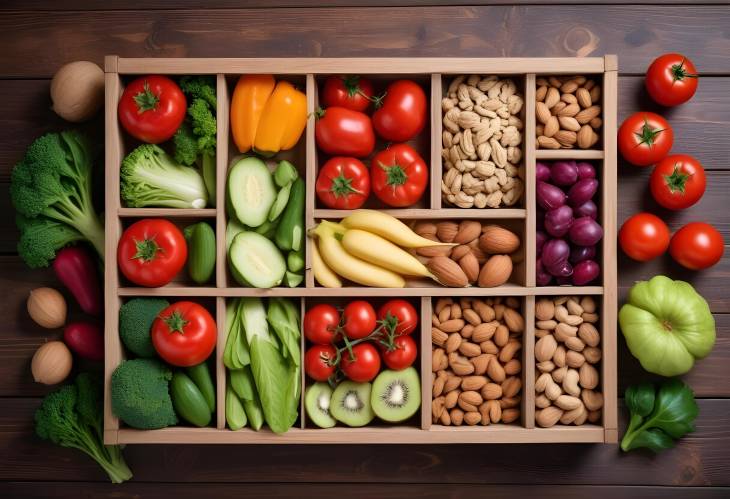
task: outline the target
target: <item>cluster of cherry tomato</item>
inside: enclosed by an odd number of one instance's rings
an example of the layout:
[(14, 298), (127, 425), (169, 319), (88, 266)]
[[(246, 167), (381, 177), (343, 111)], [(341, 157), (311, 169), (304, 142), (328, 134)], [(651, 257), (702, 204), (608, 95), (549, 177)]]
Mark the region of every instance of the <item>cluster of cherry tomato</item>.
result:
[(312, 344), (305, 353), (305, 373), (316, 381), (337, 381), (340, 373), (354, 382), (368, 382), (374, 379), (380, 371), (381, 361), (391, 370), (402, 370), (412, 365), (418, 354), (417, 342), (410, 336), (418, 327), (418, 312), (407, 300), (393, 299), (384, 304), (376, 311), (368, 301), (360, 300), (349, 302), (342, 311), (329, 304), (319, 304), (309, 309), (304, 316), (303, 325), (305, 338)]
[[(636, 112), (623, 122), (618, 132), (618, 148), (625, 159), (631, 164), (642, 167), (656, 165), (651, 174), (649, 184), (652, 195), (658, 204), (670, 210), (681, 210), (696, 204), (705, 193), (706, 179), (704, 169), (698, 160), (686, 154), (669, 154), (674, 138), (672, 127), (661, 115), (649, 112)], [(643, 212), (634, 215), (625, 221), (619, 232), (619, 242), (624, 252), (630, 257), (639, 261), (648, 261), (665, 253), (668, 249), (671, 256), (684, 267), (694, 270), (707, 268), (719, 262), (724, 250), (724, 241), (719, 232), (709, 224), (702, 222), (688, 223), (670, 237), (670, 231), (665, 222), (651, 213)], [(686, 102), (695, 94), (699, 78), (692, 62), (681, 54), (665, 54), (654, 60), (647, 71), (645, 83), (649, 95), (661, 106), (674, 106)]]
[[(320, 169), (316, 183), (317, 196), (325, 206), (336, 209), (357, 209), (365, 203), (371, 191), (384, 203), (393, 207), (411, 206), (422, 197), (428, 182), (428, 165), (415, 149), (405, 143), (420, 133), (426, 124), (428, 106), (425, 93), (418, 84), (410, 80), (397, 80), (390, 84), (383, 96), (374, 96), (372, 82), (359, 76), (329, 76), (326, 81), (321, 96), (322, 109), (316, 112), (315, 138), (319, 149), (331, 157)], [(359, 158), (370, 157), (376, 146), (376, 135), (390, 144), (371, 158), (370, 170)], [(371, 117), (366, 113), (372, 104), (375, 109)]]

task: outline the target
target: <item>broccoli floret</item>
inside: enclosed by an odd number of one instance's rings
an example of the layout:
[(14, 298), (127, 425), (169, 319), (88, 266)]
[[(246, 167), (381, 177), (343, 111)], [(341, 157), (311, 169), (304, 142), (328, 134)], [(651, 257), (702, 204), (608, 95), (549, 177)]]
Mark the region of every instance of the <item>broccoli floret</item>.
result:
[(111, 392), (112, 410), (120, 419), (133, 428), (144, 429), (154, 429), (163, 428), (177, 423), (177, 419), (169, 393), (169, 382), (172, 377), (172, 372), (166, 366), (156, 359), (136, 359), (124, 361), (112, 374), (111, 383)]
[(156, 351), (151, 340), (151, 331), (152, 323), (161, 311), (170, 304), (167, 300), (160, 298), (135, 298), (121, 305), (119, 313), (119, 334), (126, 348), (137, 356), (148, 358), (156, 356)]
[(29, 218), (17, 213), (16, 218), (16, 224), (20, 231), (20, 238), (17, 246), (18, 252), (28, 266), (34, 268), (47, 267), (55, 258), (57, 251), (64, 247), (77, 242), (85, 240), (84, 236), (76, 230), (68, 225), (52, 220), (44, 216), (38, 216), (34, 218)]
[(126, 464), (118, 446), (103, 446), (102, 411), (102, 387), (100, 379), (88, 373), (82, 373), (77, 376), (75, 384), (65, 386), (47, 396), (35, 414), (36, 432), (40, 438), (49, 440), (58, 445), (81, 450), (94, 459), (107, 473), (112, 482), (121, 483), (132, 478), (132, 473)]
[(203, 208), (207, 204), (208, 196), (202, 176), (195, 169), (179, 164), (160, 147), (152, 144), (142, 144), (123, 159), (121, 170), (121, 194), (128, 207), (145, 207), (149, 206), (179, 208)]
[(196, 98), (204, 100), (211, 108), (215, 110), (217, 105), (216, 94), (216, 81), (214, 76), (183, 76), (180, 81), (180, 89), (189, 97)]
[(194, 165), (199, 154), (197, 137), (193, 133), (192, 127), (187, 119), (181, 125), (173, 136), (174, 152), (174, 156), (175, 160), (184, 165)]
[(102, 260), (104, 255), (104, 230), (101, 220), (93, 208), (91, 190), (92, 148), (87, 138), (74, 130), (58, 133), (49, 133), (35, 140), (28, 149), (23, 159), (14, 167), (11, 178), (11, 199), (19, 216), (17, 224), (21, 232), (19, 251), (30, 267), (46, 266), (55, 255), (56, 250), (72, 242), (85, 239), (93, 245)]

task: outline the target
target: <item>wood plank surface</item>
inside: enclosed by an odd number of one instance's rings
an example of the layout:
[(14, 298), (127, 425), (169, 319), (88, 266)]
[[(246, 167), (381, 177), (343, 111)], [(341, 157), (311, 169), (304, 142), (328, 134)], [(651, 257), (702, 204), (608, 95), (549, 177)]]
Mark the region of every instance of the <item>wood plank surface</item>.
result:
[[(85, 497), (116, 499), (137, 499), (156, 498), (168, 495), (181, 499), (196, 499), (204, 496), (219, 499), (250, 497), (268, 497), (273, 499), (285, 497), (330, 497), (341, 495), (344, 487), (348, 490), (347, 495), (348, 499), (369, 499), (375, 497), (383, 499), (397, 499), (408, 496), (416, 496), (425, 499), (439, 499), (445, 497), (488, 497), (492, 499), (510, 499), (535, 496), (545, 499), (582, 499), (589, 496), (593, 499), (612, 499), (618, 496), (623, 498), (662, 499), (683, 499), (690, 497), (700, 499), (725, 499), (730, 491), (726, 488), (715, 487), (695, 488), (634, 486), (630, 487), (606, 486), (585, 486), (569, 485), (558, 487), (545, 487), (525, 485), (462, 485), (448, 484), (281, 484), (274, 486), (267, 484), (247, 484), (243, 486), (236, 484), (165, 484), (131, 483), (120, 487), (110, 484), (94, 483), (84, 485), (83, 493)], [(8, 497), (20, 497), (44, 499), (53, 499), (78, 495), (79, 489), (77, 484), (62, 482), (10, 482), (0, 484), (0, 493)]]
[[(657, 455), (641, 452), (622, 455), (615, 445), (566, 444), (546, 446), (524, 445), (386, 445), (382, 446), (338, 445), (285, 446), (265, 445), (254, 447), (227, 445), (134, 445), (125, 447), (125, 456), (138, 482), (192, 483), (196, 482), (265, 483), (357, 482), (487, 484), (529, 483), (536, 484), (611, 485), (681, 485), (730, 486), (730, 477), (727, 473), (727, 449), (730, 443), (730, 400), (701, 400), (696, 432), (684, 438), (674, 450)], [(32, 433), (32, 414), (40, 402), (36, 399), (5, 398), (0, 420), (0, 480), (45, 481), (65, 481), (72, 477), (74, 481), (105, 481), (103, 473), (90, 459), (74, 450), (60, 448), (38, 440)], [(620, 435), (625, 427), (624, 410), (619, 408)]]
[[(668, 50), (701, 54), (699, 68), (703, 74), (720, 74), (730, 72), (730, 39), (725, 35), (730, 19), (730, 10), (721, 6), (678, 6), (671, 8), (646, 5), (618, 6), (565, 5), (561, 7), (524, 5), (520, 6), (463, 6), (418, 8), (417, 15), (408, 7), (295, 9), (277, 9), (276, 15), (262, 15), (258, 9), (174, 11), (102, 11), (46, 12), (41, 16), (31, 12), (9, 11), (0, 18), (0, 46), (6, 47), (0, 58), (0, 77), (48, 77), (61, 60), (88, 59), (101, 64), (104, 55), (114, 53), (130, 57), (307, 57), (409, 56), (413, 57), (578, 56), (620, 54), (622, 72), (642, 73), (654, 55)], [(342, 26), (347, 26), (347, 37), (341, 36)]]

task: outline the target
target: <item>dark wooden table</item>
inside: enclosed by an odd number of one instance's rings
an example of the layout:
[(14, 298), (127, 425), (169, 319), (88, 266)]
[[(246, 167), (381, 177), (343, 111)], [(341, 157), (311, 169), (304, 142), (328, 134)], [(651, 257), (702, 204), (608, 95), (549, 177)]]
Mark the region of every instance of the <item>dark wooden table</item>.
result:
[[(697, 156), (708, 171), (708, 191), (698, 206), (677, 215), (659, 211), (647, 194), (648, 173), (620, 164), (618, 222), (645, 208), (662, 214), (674, 229), (694, 219), (713, 223), (730, 243), (730, 8), (727, 2), (705, 0), (699, 5), (671, 0), (641, 0), (641, 6), (625, 0), (591, 2), (529, 0), (521, 2), (467, 0), (468, 6), (437, 6), (445, 1), (407, 0), (402, 7), (383, 7), (388, 1), (325, 0), (321, 2), (284, 0), (173, 0), (5, 0), (0, 3), (0, 285), (0, 318), (0, 497), (207, 497), (343, 495), (349, 497), (456, 496), (525, 497), (730, 497), (730, 277), (730, 260), (727, 256), (713, 269), (698, 273), (684, 271), (668, 259), (640, 265), (619, 257), (620, 299), (633, 282), (661, 273), (691, 281), (710, 303), (717, 322), (718, 341), (712, 354), (685, 377), (701, 400), (696, 432), (659, 456), (642, 453), (624, 455), (613, 445), (355, 446), (131, 446), (125, 454), (135, 476), (133, 482), (113, 487), (95, 464), (80, 453), (43, 443), (32, 432), (33, 413), (47, 389), (31, 380), (29, 363), (34, 350), (52, 334), (31, 323), (24, 308), (28, 290), (41, 285), (57, 285), (51, 271), (27, 270), (14, 251), (17, 237), (8, 192), (9, 173), (27, 145), (39, 134), (66, 126), (49, 108), (49, 78), (62, 63), (84, 58), (101, 64), (106, 53), (130, 57), (425, 56), (577, 56), (619, 54), (619, 119), (638, 109), (655, 109), (644, 94), (642, 74), (651, 60), (660, 53), (677, 50), (692, 57), (702, 75), (698, 93), (690, 103), (664, 113), (675, 128), (675, 151)], [(620, 339), (619, 388), (647, 378)]]

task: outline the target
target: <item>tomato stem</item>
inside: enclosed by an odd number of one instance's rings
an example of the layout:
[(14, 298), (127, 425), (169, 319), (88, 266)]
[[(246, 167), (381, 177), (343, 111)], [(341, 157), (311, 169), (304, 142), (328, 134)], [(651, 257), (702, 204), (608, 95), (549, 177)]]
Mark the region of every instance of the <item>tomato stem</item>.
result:
[(650, 147), (654, 145), (656, 138), (660, 133), (665, 131), (665, 129), (652, 129), (649, 124), (647, 119), (645, 119), (641, 129), (641, 133), (634, 133), (640, 139), (638, 145), (645, 144)]
[(344, 197), (352, 193), (363, 194), (361, 190), (355, 189), (352, 185), (353, 179), (345, 176), (342, 171), (337, 177), (332, 178), (332, 185), (330, 191), (336, 198)]
[(359, 94), (367, 98), (367, 97), (362, 91), (359, 85), (360, 76), (356, 75), (346, 75), (342, 77), (343, 84), (345, 87), (349, 97), (353, 97), (358, 94)]
[(389, 186), (393, 186), (394, 190), (398, 186), (405, 184), (408, 180), (408, 176), (403, 167), (397, 163), (391, 166), (384, 165), (382, 162), (379, 162), (379, 166), (386, 172), (387, 177), (386, 184)]
[(171, 313), (171, 315), (163, 319), (170, 331), (170, 333), (178, 332), (185, 335), (184, 327), (190, 322), (185, 320), (181, 312), (176, 310)]
[(135, 240), (136, 252), (132, 259), (139, 259), (146, 263), (154, 260), (158, 252), (162, 252), (163, 250), (156, 242), (153, 238), (141, 240), (142, 241)]
[(667, 186), (672, 193), (677, 192), (684, 193), (687, 180), (692, 176), (682, 172), (679, 166), (675, 163), (674, 169), (671, 175), (663, 175)]
[(146, 111), (155, 110), (160, 100), (159, 95), (152, 92), (147, 81), (145, 81), (144, 84), (143, 91), (136, 94), (133, 98), (138, 108), (138, 114), (142, 114)]
[(685, 67), (686, 58), (683, 58), (680, 64), (676, 64), (671, 66), (671, 70), (673, 79), (673, 82), (685, 80), (683, 79), (687, 78), (696, 78), (700, 75), (688, 73)]

